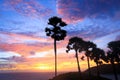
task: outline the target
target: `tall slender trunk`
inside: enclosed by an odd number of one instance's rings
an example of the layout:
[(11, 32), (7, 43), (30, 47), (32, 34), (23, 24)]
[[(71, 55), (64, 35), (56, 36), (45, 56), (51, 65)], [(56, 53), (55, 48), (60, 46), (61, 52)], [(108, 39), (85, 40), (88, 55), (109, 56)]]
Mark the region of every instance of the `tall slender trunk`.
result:
[(54, 47), (55, 59), (55, 78), (57, 75), (57, 56), (56, 43), (56, 39), (54, 39)]
[(115, 78), (115, 80), (118, 80), (118, 78), (116, 70), (116, 66), (112, 60), (111, 62), (113, 69), (114, 74)]
[(99, 67), (98, 63), (96, 63), (97, 67), (97, 77), (100, 77)]
[(76, 51), (76, 57), (78, 68), (80, 79), (81, 80), (82, 80), (82, 76), (80, 67), (79, 62), (79, 60), (77, 50)]
[(87, 56), (88, 67), (89, 73), (89, 77), (91, 77), (91, 73), (90, 64), (89, 57)]

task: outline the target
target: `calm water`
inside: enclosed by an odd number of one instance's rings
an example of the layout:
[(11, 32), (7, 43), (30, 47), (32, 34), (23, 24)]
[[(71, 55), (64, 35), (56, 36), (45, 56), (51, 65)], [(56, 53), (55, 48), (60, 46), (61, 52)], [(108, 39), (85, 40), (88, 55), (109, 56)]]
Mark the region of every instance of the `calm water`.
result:
[[(0, 80), (48, 80), (52, 78), (53, 76), (54, 78), (54, 73), (52, 72), (15, 72), (13, 73), (0, 73)], [(101, 75), (104, 77), (114, 80), (114, 75), (109, 75), (105, 74), (107, 75)], [(118, 76), (119, 80), (120, 78), (120, 73)], [(59, 74), (61, 74), (60, 72)]]
[(50, 73), (45, 72), (47, 73), (37, 72), (17, 72), (15, 73), (0, 73), (0, 80), (47, 80), (53, 77), (54, 75), (54, 73), (52, 73), (48, 72)]

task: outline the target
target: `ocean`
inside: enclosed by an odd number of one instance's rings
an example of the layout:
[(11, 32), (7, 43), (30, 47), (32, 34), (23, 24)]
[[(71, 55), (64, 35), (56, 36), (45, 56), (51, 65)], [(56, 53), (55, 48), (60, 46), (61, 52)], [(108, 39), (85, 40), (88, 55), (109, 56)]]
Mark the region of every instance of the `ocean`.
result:
[[(0, 80), (48, 80), (54, 77), (54, 72), (10, 72), (12, 73), (8, 72), (10, 73), (0, 73)], [(113, 74), (109, 75), (111, 74), (105, 74), (101, 75), (101, 76), (114, 80), (114, 75)], [(59, 74), (66, 73), (64, 72), (59, 72), (61, 73), (57, 73)], [(120, 79), (120, 74), (118, 74), (118, 78)]]
[(54, 78), (54, 73), (52, 72), (15, 72), (13, 73), (0, 73), (0, 80), (48, 80), (52, 78), (53, 76)]

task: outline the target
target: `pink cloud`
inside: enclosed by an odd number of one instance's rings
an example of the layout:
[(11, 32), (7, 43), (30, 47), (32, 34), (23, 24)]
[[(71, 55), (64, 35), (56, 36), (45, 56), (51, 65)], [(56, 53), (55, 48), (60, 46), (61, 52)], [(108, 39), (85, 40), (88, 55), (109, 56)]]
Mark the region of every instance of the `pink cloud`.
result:
[[(6, 51), (11, 51), (19, 54), (24, 56), (35, 55), (37, 53), (41, 53), (46, 51), (47, 50), (49, 54), (49, 50), (55, 51), (53, 50), (54, 48), (53, 41), (54, 43), (53, 39), (49, 38), (45, 38), (39, 37), (30, 36), (22, 34), (10, 33), (1, 32), (0, 35), (1, 38), (0, 43), (1, 46), (0, 47), (1, 50)], [(57, 49), (61, 48), (62, 47), (66, 48), (67, 42), (67, 38), (66, 40), (57, 42)]]
[(51, 47), (53, 42), (52, 39), (49, 39), (49, 40), (45, 38), (40, 37), (28, 36), (23, 34), (19, 34), (11, 33), (0, 32), (0, 38), (1, 36), (0, 40), (1, 38), (0, 43), (1, 46), (0, 47), (1, 50), (6, 51), (10, 51), (15, 52), (19, 54), (27, 56), (32, 54), (31, 53), (31, 52), (35, 52), (33, 53), (38, 52), (45, 51), (50, 49), (53, 47)]
[(24, 56), (32, 55), (30, 54), (32, 51), (37, 52), (45, 51), (51, 49), (51, 46), (46, 46), (41, 44), (37, 44), (37, 47), (34, 43), (34, 45), (23, 44), (0, 44), (1, 45), (0, 48), (2, 50), (6, 51), (10, 51), (15, 52)]
[(17, 43), (21, 43), (34, 42), (32, 43), (36, 42), (41, 43), (47, 42), (45, 43), (52, 43), (53, 42), (52, 39), (49, 39), (49, 40), (45, 38), (32, 36), (27, 35), (23, 34), (12, 33), (0, 32), (0, 38), (1, 36), (0, 40), (1, 38), (0, 44), (1, 42), (6, 43), (10, 43), (8, 44)]

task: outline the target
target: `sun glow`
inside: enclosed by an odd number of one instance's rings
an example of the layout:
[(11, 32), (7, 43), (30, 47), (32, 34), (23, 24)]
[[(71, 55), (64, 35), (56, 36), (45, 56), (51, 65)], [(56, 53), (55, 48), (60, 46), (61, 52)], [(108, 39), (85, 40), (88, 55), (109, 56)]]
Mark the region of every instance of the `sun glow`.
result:
[(38, 64), (36, 68), (40, 70), (50, 71), (53, 70), (53, 66), (48, 65), (44, 64), (39, 64), (39, 66)]
[(38, 66), (40, 67), (36, 67), (42, 70), (50, 70), (52, 68), (48, 66)]

